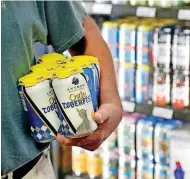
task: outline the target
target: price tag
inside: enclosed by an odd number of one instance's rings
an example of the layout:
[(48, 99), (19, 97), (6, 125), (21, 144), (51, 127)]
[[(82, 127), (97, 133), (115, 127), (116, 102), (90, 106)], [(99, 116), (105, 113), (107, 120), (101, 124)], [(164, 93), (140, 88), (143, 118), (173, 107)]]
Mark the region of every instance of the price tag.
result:
[(156, 8), (150, 7), (137, 7), (136, 14), (136, 16), (143, 17), (151, 17), (152, 18), (156, 16)]
[(154, 107), (153, 110), (152, 115), (158, 117), (169, 119), (172, 119), (173, 115), (173, 111), (174, 110), (165, 108), (159, 107)]
[(135, 103), (134, 102), (124, 101), (122, 102), (123, 108), (123, 110), (127, 112), (134, 112), (135, 110)]
[(95, 14), (101, 14), (110, 15), (112, 11), (112, 4), (105, 4), (95, 3), (92, 7), (92, 12)]
[(180, 9), (178, 12), (178, 19), (181, 20), (190, 20), (190, 10), (188, 9)]

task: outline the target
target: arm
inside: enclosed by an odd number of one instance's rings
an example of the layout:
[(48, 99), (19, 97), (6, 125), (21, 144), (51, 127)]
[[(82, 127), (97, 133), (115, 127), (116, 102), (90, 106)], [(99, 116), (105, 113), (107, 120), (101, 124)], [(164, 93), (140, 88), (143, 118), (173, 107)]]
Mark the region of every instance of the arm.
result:
[(81, 55), (81, 54), (94, 56), (98, 58), (99, 60), (101, 70), (100, 83), (100, 106), (99, 110), (95, 114), (95, 118), (98, 124), (99, 124), (98, 128), (94, 133), (89, 136), (78, 139), (71, 139), (61, 136), (57, 136), (57, 140), (65, 145), (73, 145), (82, 147), (89, 150), (93, 150), (97, 149), (106, 138), (115, 130), (121, 119), (122, 115), (122, 107), (120, 99), (118, 93), (116, 81), (115, 76), (114, 68), (111, 55), (109, 50), (106, 44), (101, 35), (97, 26), (89, 16), (86, 16), (83, 26), (85, 30), (85, 35), (83, 39), (75, 45), (69, 49), (71, 55)]

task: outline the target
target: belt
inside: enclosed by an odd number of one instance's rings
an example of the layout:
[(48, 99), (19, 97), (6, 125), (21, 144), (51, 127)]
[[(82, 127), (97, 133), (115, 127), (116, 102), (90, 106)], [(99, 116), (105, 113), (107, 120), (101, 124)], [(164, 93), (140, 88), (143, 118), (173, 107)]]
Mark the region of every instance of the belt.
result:
[(43, 153), (42, 153), (35, 158), (26, 164), (12, 172), (2, 177), (2, 179), (11, 179), (9, 178), (14, 179), (20, 179), (24, 177), (38, 162), (40, 159)]

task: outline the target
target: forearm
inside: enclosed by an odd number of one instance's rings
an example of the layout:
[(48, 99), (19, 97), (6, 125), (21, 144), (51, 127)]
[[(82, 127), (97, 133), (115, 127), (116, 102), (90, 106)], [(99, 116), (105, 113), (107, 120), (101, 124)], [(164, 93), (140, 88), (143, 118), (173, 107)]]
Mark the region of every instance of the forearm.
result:
[(100, 32), (98, 28), (91, 18), (88, 15), (85, 20), (83, 25), (85, 30), (85, 34), (84, 39), (80, 42), (79, 42), (78, 46), (80, 46), (80, 50), (76, 47), (71, 48), (70, 51), (72, 55), (74, 55), (81, 54), (94, 56), (98, 58), (100, 65), (101, 72), (100, 79), (100, 100), (101, 104), (111, 103), (116, 105), (120, 108), (121, 108), (121, 104), (117, 88), (113, 63), (111, 55), (107, 45), (103, 39)]

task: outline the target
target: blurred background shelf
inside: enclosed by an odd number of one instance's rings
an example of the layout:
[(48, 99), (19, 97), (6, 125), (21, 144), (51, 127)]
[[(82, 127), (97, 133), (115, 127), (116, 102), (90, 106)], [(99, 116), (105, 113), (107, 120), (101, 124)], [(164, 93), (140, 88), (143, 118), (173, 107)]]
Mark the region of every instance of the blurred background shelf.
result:
[(136, 104), (132, 102), (127, 101), (123, 101), (123, 107), (124, 111), (129, 112), (135, 112), (144, 114), (148, 115), (152, 115), (158, 117), (162, 117), (168, 119), (172, 119), (172, 118), (185, 121), (188, 122), (190, 122), (190, 111), (186, 110), (178, 110), (172, 109), (172, 108), (168, 106), (164, 107), (157, 107), (152, 105), (146, 104)]
[(166, 8), (156, 7), (138, 6), (134, 6), (122, 4), (99, 3), (90, 2), (82, 2), (83, 5), (89, 15), (102, 15), (116, 17), (134, 16), (145, 17), (151, 17), (166, 18), (184, 20), (190, 20), (190, 11), (189, 7), (178, 7)]

